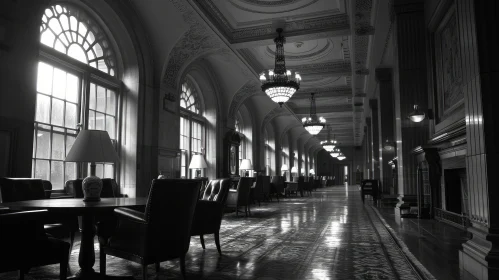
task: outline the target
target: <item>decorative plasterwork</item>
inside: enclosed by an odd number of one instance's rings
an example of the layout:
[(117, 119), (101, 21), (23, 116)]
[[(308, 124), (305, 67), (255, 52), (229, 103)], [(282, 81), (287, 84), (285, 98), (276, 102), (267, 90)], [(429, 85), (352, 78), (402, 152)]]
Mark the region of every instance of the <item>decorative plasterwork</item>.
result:
[(340, 73), (343, 75), (347, 75), (351, 72), (350, 61), (333, 61), (331, 62), (319, 63), (313, 64), (309, 64), (293, 67), (293, 70), (297, 71), (301, 74), (314, 74), (329, 73), (333, 75), (336, 73)]
[[(321, 48), (312, 52), (307, 53), (303, 54), (298, 54), (290, 53), (285, 51), (286, 60), (290, 61), (294, 61), (308, 59), (312, 58), (313, 59), (319, 59), (325, 56), (326, 56), (332, 52), (334, 48), (334, 46), (331, 40), (324, 40), (323, 44), (324, 44)], [(266, 55), (271, 58), (274, 58), (276, 54), (274, 50), (269, 46), (267, 46), (265, 50)]]
[(234, 119), (235, 115), (239, 108), (244, 102), (246, 99), (256, 95), (257, 94), (262, 93), (260, 86), (260, 83), (254, 80), (250, 80), (242, 86), (236, 93), (233, 97), (233, 98), (230, 105), (228, 113), (228, 118)]
[[(268, 11), (260, 9), (259, 10), (255, 9), (246, 8), (241, 5), (237, 4), (235, 0), (230, 0), (231, 4), (239, 9), (249, 12), (263, 14), (269, 14), (289, 12), (299, 9), (301, 9), (311, 5), (319, 1), (320, 0), (310, 0), (302, 5), (293, 7), (289, 9), (276, 11)], [(299, 2), (303, 2), (303, 0), (290, 0), (272, 1), (250, 0), (239, 0), (253, 5), (262, 7), (266, 8), (273, 7), (283, 6)]]
[(281, 107), (276, 107), (268, 113), (265, 117), (262, 122), (261, 129), (262, 134), (263, 134), (266, 127), (274, 118), (281, 116), (289, 115), (289, 112), (283, 108)]
[[(217, 28), (217, 29), (223, 33), (226, 38), (231, 44), (266, 39), (273, 39), (276, 32), (271, 24), (264, 24), (245, 28), (233, 29), (228, 21), (212, 0), (206, 0), (202, 1), (194, 1), (203, 11), (203, 12)], [(349, 19), (347, 14), (339, 14), (312, 18), (286, 21), (284, 29), (287, 37), (326, 31), (332, 31), (347, 30), (350, 28), (349, 23)]]
[(188, 8), (185, 1), (181, 0), (171, 0), (172, 4), (182, 13), (183, 19), (190, 27), (188, 31), (184, 33), (182, 37), (178, 41), (175, 46), (169, 54), (167, 66), (163, 78), (163, 83), (168, 88), (175, 89), (178, 76), (181, 69), (186, 63), (190, 59), (199, 55), (207, 51), (223, 47), (221, 40), (210, 30), (202, 24), (197, 14), (193, 10)]
[[(283, 137), (287, 134), (287, 132), (294, 128), (299, 127), (303, 126), (302, 125), (301, 123), (296, 123), (298, 122), (290, 124), (288, 126), (287, 125), (281, 134), (280, 137), (280, 143), (284, 142), (283, 141)], [(291, 143), (287, 143), (290, 145), (291, 145)]]

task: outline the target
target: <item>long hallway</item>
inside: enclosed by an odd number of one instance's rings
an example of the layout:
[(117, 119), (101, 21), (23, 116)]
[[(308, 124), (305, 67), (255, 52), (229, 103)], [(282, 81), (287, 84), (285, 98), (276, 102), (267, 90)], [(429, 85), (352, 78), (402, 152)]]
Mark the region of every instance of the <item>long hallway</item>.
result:
[[(230, 213), (225, 215), (220, 234), (223, 256), (219, 257), (212, 236), (205, 236), (206, 249), (204, 252), (197, 237), (192, 239), (186, 262), (188, 279), (345, 279), (420, 279), (422, 273), (425, 279), (435, 279), (421, 267), (414, 269), (409, 260), (394, 240), (374, 209), (366, 199), (366, 205), (362, 204), (357, 186), (335, 186), (314, 191), (312, 196), (286, 198), (278, 202), (267, 202), (251, 209), (252, 216), (248, 218)], [(140, 279), (140, 265), (108, 256), (107, 275), (133, 275), (135, 279)], [(181, 279), (179, 263), (175, 260), (161, 263), (161, 269), (158, 276), (153, 265), (149, 266), (149, 278), (158, 279)], [(26, 279), (58, 279), (58, 265), (32, 269)], [(71, 267), (74, 272), (78, 267), (77, 263), (79, 242), (76, 243), (71, 256)], [(98, 271), (98, 252), (94, 268)], [(94, 245), (98, 251), (97, 239)], [(13, 278), (16, 274), (7, 274)]]

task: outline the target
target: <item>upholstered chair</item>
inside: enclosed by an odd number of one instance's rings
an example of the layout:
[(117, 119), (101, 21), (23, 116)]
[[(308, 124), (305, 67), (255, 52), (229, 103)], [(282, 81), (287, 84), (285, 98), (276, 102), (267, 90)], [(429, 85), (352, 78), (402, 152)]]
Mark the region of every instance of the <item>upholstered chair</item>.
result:
[(284, 191), (284, 178), (285, 177), (276, 175), (271, 177), (270, 190), (270, 199), (272, 202), (272, 196), (275, 195), (277, 199), (278, 203), (279, 201), (279, 197), (283, 195)]
[[(0, 178), (0, 203), (20, 201), (46, 199), (45, 189), (43, 180), (31, 178)], [(44, 218), (45, 223), (44, 227), (47, 234), (59, 238), (69, 238), (70, 244), (70, 248), (69, 255), (71, 251), (74, 241), (75, 234), (78, 229), (78, 222), (76, 217), (71, 216), (48, 214), (48, 217)], [(18, 212), (9, 210), (8, 212)], [(47, 186), (46, 181), (45, 186)]]
[(270, 176), (261, 176), (261, 180), (262, 188), (264, 199), (268, 200), (268, 199), (270, 195)]
[(111, 255), (141, 264), (143, 279), (147, 279), (147, 265), (155, 263), (157, 272), (159, 268), (159, 263), (168, 260), (180, 258), (180, 265), (182, 274), (185, 280), (185, 255), (188, 251), (191, 235), (191, 228), (200, 189), (200, 182), (195, 180), (175, 179), (154, 179), (152, 183), (144, 212), (126, 208), (118, 208), (114, 210), (118, 220), (118, 227), (114, 235), (101, 247), (100, 256), (100, 264), (101, 274), (105, 275), (106, 267), (106, 255)]
[(45, 220), (50, 219), (49, 214), (46, 210), (17, 212), (0, 214), (0, 223), (1, 227), (0, 234), (0, 246), (1, 250), (0, 259), (0, 272), (14, 271), (19, 270), (19, 279), (24, 279), (24, 273), (32, 267), (55, 264), (60, 263), (60, 279), (66, 279), (67, 273), (70, 244), (61, 240), (46, 236), (43, 225)]
[(240, 211), (239, 208), (244, 207), (245, 216), (251, 215), (250, 206), (250, 190), (253, 182), (253, 178), (249, 177), (240, 177), (236, 190), (230, 188), (227, 201), (227, 208), (235, 209), (237, 217)]
[(219, 237), (219, 233), (226, 203), (228, 194), (231, 184), (231, 180), (227, 178), (225, 179), (220, 179), (210, 180), (205, 187), (204, 191), (197, 203), (196, 210), (194, 216), (191, 232), (191, 236), (200, 236), (200, 241), (203, 249), (205, 249), (204, 236), (206, 234), (214, 234), (215, 242), (218, 251), (221, 256), (221, 251)]
[(253, 193), (253, 200), (259, 201), (258, 202), (259, 207), (262, 200), (263, 201), (265, 198), (263, 187), (263, 176), (257, 176), (254, 184)]

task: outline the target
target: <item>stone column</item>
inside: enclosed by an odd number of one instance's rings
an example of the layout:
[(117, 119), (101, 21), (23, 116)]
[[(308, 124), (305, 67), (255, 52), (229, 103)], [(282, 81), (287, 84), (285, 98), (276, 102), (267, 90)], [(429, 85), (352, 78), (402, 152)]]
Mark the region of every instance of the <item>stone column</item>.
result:
[(394, 124), (395, 122), (393, 96), (392, 73), (392, 68), (377, 68), (375, 71), (376, 79), (379, 86), (379, 102), (378, 106), (379, 110), (379, 120), (378, 124), (380, 128), (380, 137), (381, 141), (380, 146), (381, 155), (380, 160), (380, 169), (382, 184), (382, 189), (384, 194), (394, 194), (391, 165), (387, 163), (395, 157), (395, 150), (386, 150), (383, 146), (387, 140), (393, 145), (395, 145), (394, 138)]
[(417, 103), (422, 110), (428, 109), (426, 55), (426, 41), (425, 36), (426, 32), (424, 12), (424, 0), (409, 1), (405, 0), (395, 0), (394, 5), (395, 16), (394, 35), (394, 90), (395, 112), (395, 124), (398, 164), (398, 199), (397, 210), (417, 205), (416, 199), (417, 185), (417, 167), (416, 160), (411, 152), (415, 147), (423, 145), (428, 139), (428, 120), (418, 123), (411, 122), (407, 117), (413, 110), (413, 105)]
[(499, 8), (497, 1), (465, 0), (458, 0), (457, 5), (457, 12), (460, 18), (461, 36), (460, 41), (462, 57), (461, 62), (463, 71), (462, 88), (464, 92), (464, 99), (466, 115), (467, 149), (466, 162), (470, 207), (469, 214), (472, 226), (467, 229), (472, 235), (472, 239), (463, 244), (463, 248), (460, 252), (460, 260), (461, 268), (478, 279), (499, 279), (499, 189), (497, 183), (497, 178), (499, 151), (499, 123), (497, 119), (499, 100), (497, 93), (497, 82), (499, 78), (499, 33), (497, 32)]
[(380, 174), (381, 174), (380, 167), (380, 135), (378, 109), (378, 101), (375, 99), (370, 99), (369, 103), (371, 110), (371, 126), (372, 134), (371, 132), (372, 138), (372, 160), (371, 158), (373, 174), (373, 179), (379, 180), (381, 179)]

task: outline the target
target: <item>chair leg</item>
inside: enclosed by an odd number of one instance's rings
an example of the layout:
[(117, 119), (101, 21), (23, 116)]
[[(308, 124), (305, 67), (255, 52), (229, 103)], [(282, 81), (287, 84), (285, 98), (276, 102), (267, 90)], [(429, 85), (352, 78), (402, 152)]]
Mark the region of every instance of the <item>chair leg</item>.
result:
[(75, 231), (70, 231), (70, 246), (69, 251), (68, 258), (67, 273), (71, 274), (71, 268), (69, 264), (70, 259), (74, 243), (75, 235)]
[(160, 262), (156, 262), (155, 264), (156, 272), (159, 273), (160, 269)]
[(100, 267), (100, 274), (102, 275), (106, 275), (106, 255), (104, 251), (101, 246), (99, 255), (100, 259), (99, 261)]
[(219, 255), (222, 255), (220, 243), (219, 236), (219, 232), (215, 232), (214, 235), (216, 245)]
[(145, 280), (147, 279), (147, 264), (142, 264), (142, 279)]
[(186, 276), (185, 259), (185, 255), (180, 257), (180, 263), (181, 273), (183, 277), (183, 279), (187, 279)]
[(200, 238), (200, 240), (203, 250), (205, 250), (205, 246), (204, 237), (201, 233)]

